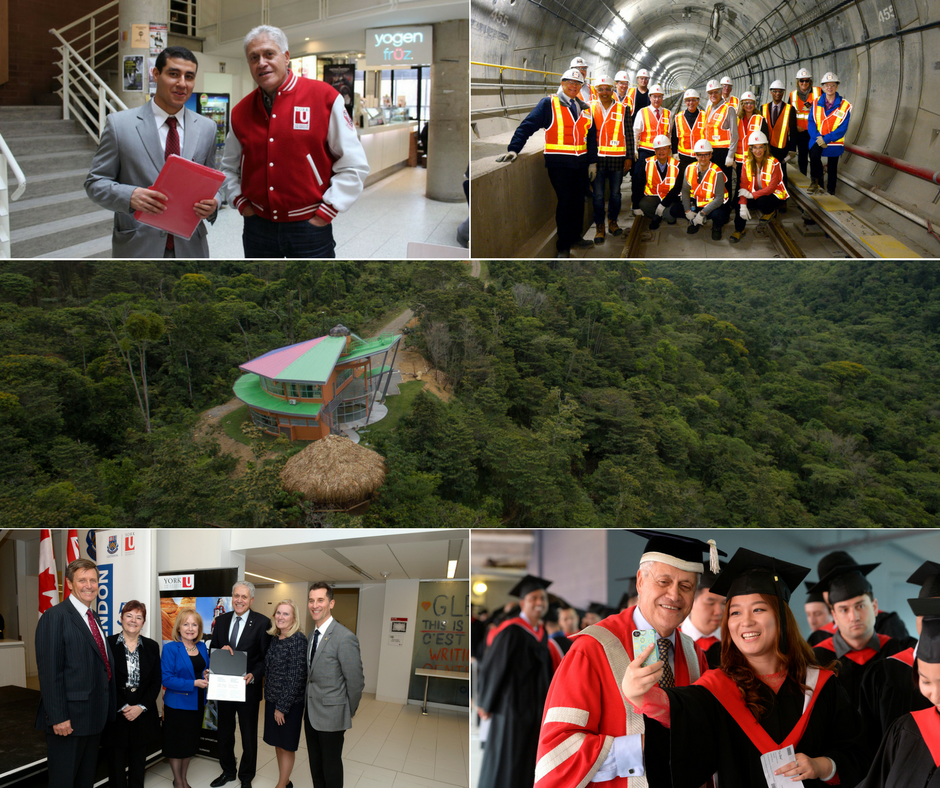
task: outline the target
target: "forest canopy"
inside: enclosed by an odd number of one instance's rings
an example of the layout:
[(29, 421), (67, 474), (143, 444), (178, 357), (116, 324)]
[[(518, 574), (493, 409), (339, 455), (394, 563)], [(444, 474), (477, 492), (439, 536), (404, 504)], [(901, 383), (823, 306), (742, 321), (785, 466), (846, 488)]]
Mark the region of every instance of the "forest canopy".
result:
[(651, 527), (926, 527), (936, 525), (940, 499), (938, 352), (940, 309), (937, 266), (921, 262), (488, 262), (477, 279), (466, 263), (242, 262), (0, 262), (0, 518), (6, 526), (277, 526), (313, 523), (300, 499), (281, 490), (277, 473), (298, 446), (265, 444), (255, 435), (247, 468), (196, 427), (201, 414), (230, 400), (240, 364), (272, 349), (323, 334), (339, 322), (365, 337), (407, 307), (414, 310), (419, 326), (405, 339), (441, 372), (447, 402), (423, 389), (394, 428), (366, 438), (387, 461), (387, 480), (366, 514), (315, 520), (336, 527), (374, 526)]

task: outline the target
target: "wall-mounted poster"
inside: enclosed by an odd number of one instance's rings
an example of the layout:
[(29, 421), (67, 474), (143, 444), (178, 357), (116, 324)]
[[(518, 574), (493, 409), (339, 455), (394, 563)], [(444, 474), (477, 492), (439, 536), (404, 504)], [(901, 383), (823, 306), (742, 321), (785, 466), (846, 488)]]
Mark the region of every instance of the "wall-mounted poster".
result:
[(166, 48), (168, 39), (167, 28), (166, 24), (155, 23), (151, 22), (149, 26), (149, 42), (150, 54), (154, 56), (159, 54), (162, 50)]
[(149, 42), (149, 30), (148, 25), (140, 24), (132, 24), (131, 43), (132, 48), (139, 49), (144, 49), (148, 48)]
[(144, 57), (141, 55), (125, 55), (123, 59), (123, 90), (126, 92), (143, 92), (143, 81)]
[(354, 85), (356, 65), (352, 64), (331, 64), (323, 66), (323, 81), (335, 88), (343, 97), (347, 112), (351, 114), (354, 101)]

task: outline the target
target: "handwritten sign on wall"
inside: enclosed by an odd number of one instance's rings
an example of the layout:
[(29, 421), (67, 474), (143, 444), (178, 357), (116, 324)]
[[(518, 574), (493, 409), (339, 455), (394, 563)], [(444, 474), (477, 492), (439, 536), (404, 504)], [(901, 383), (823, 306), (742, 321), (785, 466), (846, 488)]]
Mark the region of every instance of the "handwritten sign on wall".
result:
[[(418, 603), (415, 620), (415, 636), (412, 669), (421, 668), (469, 672), (470, 652), (469, 632), (470, 612), (470, 590), (468, 581), (427, 581), (419, 584)], [(469, 682), (461, 681), (439, 680), (431, 678), (428, 690), (428, 701), (469, 707)], [(425, 678), (412, 675), (409, 691), (409, 699), (421, 700), (424, 694)]]

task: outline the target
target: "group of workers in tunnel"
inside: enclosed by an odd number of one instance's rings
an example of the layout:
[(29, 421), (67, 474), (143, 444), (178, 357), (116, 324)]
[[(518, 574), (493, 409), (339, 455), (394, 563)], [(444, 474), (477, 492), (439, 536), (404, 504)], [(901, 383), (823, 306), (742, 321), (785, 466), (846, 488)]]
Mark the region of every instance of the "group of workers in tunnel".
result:
[[(557, 94), (542, 99), (518, 126), (500, 162), (513, 162), (536, 130), (545, 129), (544, 161), (556, 196), (557, 256), (570, 257), (570, 249), (604, 244), (608, 233), (618, 237), (624, 230), (617, 224), (622, 204), (622, 180), (631, 173), (631, 205), (634, 217), (647, 216), (654, 232), (664, 220), (671, 225), (684, 216), (689, 234), (695, 234), (710, 220), (712, 240), (721, 241), (724, 224), (733, 220), (732, 244), (741, 240), (753, 212), (765, 224), (787, 209), (788, 189), (787, 163), (796, 158), (801, 174), (810, 173), (809, 195), (835, 194), (838, 164), (851, 114), (851, 104), (838, 93), (839, 76), (829, 71), (815, 87), (811, 72), (803, 67), (795, 74), (796, 88), (789, 92), (779, 79), (770, 84), (770, 101), (761, 105), (752, 91), (732, 96), (733, 82), (728, 76), (706, 83), (707, 102), (702, 109), (698, 90), (688, 88), (683, 95), (685, 110), (674, 114), (663, 107), (664, 91), (645, 68), (638, 70), (633, 88), (626, 70), (588, 82), (586, 60), (577, 56), (562, 76)], [(595, 240), (583, 239), (585, 198), (592, 193)]]

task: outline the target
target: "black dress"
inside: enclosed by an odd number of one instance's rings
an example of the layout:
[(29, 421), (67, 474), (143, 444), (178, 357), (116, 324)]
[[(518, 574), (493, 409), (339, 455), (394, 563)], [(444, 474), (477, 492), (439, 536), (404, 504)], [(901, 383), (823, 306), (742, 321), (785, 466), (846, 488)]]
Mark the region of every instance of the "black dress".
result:
[[(169, 758), (184, 759), (192, 757), (197, 753), (201, 735), (205, 702), (205, 690), (197, 687), (198, 697), (197, 702), (198, 708), (194, 710), (179, 709), (164, 705), (164, 733), (163, 756)], [(201, 677), (207, 665), (201, 654), (189, 655), (195, 676)]]
[(484, 751), (479, 780), (479, 788), (525, 788), (534, 784), (540, 728), (545, 701), (554, 671), (548, 636), (543, 627), (540, 640), (520, 625), (510, 624), (500, 631), (486, 651), (480, 670), (480, 691), (477, 705), (492, 715), (489, 732)]
[[(717, 698), (705, 686), (666, 689), (670, 703), (670, 736), (672, 779), (673, 788), (696, 788), (706, 783), (711, 775), (717, 772), (720, 788), (752, 788), (766, 784), (761, 766), (759, 750)], [(837, 765), (841, 786), (855, 786), (868, 769), (870, 754), (863, 753), (859, 714), (850, 704), (845, 692), (833, 676), (821, 688), (805, 729), (795, 747), (795, 752), (802, 752), (812, 757), (829, 756)], [(787, 678), (777, 692), (766, 686), (762, 686), (762, 701), (770, 708), (757, 723), (775, 742), (783, 742), (794, 728), (802, 714), (804, 696), (796, 683)], [(803, 780), (805, 788), (822, 788), (826, 784), (819, 780)]]
[[(265, 657), (265, 717), (263, 741), (267, 744), (295, 753), (298, 749), (305, 705), (307, 640), (305, 635), (299, 631), (290, 637), (283, 640), (273, 637)], [(278, 724), (274, 715), (275, 710), (280, 710), (286, 717), (283, 725)]]

